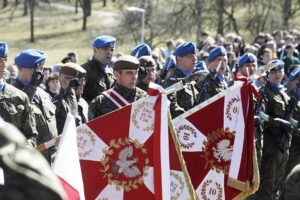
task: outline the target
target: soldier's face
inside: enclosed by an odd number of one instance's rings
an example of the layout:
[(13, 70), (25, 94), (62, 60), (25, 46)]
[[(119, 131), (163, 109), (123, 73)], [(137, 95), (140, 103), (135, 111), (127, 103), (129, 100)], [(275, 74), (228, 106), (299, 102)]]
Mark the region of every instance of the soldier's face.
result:
[(150, 82), (154, 82), (155, 78), (155, 68), (153, 67), (148, 67), (146, 68), (147, 72), (147, 75), (142, 81), (147, 84), (150, 84)]
[(284, 69), (278, 70), (274, 69), (276, 70), (271, 70), (269, 74), (269, 77), (268, 78), (271, 83), (276, 84), (280, 84), (282, 82), (284, 75)]
[(138, 74), (138, 70), (120, 70), (118, 71), (114, 71), (114, 74), (116, 78), (117, 83), (122, 86), (130, 89), (134, 89), (137, 81)]
[[(227, 56), (218, 56), (216, 59), (209, 63), (209, 69), (212, 73), (213, 71), (218, 69), (218, 74), (224, 74), (226, 70), (226, 66), (228, 61)], [(218, 68), (219, 66), (219, 70)]]
[(95, 48), (93, 49), (94, 53), (94, 58), (95, 58), (100, 62), (103, 64), (110, 64), (111, 62), (114, 50), (114, 48), (112, 47), (107, 47), (105, 48)]
[(177, 57), (178, 65), (182, 68), (190, 72), (193, 72), (196, 62), (197, 59), (196, 54), (192, 53), (191, 53), (187, 55), (182, 57)]
[(5, 69), (7, 58), (1, 58), (0, 56), (0, 78), (3, 78), (5, 71)]

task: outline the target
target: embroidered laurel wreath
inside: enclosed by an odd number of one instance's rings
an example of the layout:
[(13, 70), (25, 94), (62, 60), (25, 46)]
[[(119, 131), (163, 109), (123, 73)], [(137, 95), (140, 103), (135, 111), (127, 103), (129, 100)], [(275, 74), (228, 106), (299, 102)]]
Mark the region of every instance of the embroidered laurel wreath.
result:
[[(176, 196), (172, 196), (171, 199), (172, 200), (177, 200), (180, 196), (183, 191), (184, 187), (184, 181), (183, 183), (182, 177), (181, 177), (177, 174), (171, 171), (170, 173), (171, 177), (172, 177), (177, 181), (175, 181), (171, 179), (172, 180), (171, 183), (171, 194), (176, 194)], [(177, 185), (179, 182), (179, 186)]]
[(231, 159), (233, 148), (233, 146), (235, 131), (231, 132), (230, 133), (229, 128), (224, 129), (220, 128), (222, 129), (218, 129), (207, 136), (207, 140), (203, 142), (203, 146), (202, 150), (204, 153), (203, 157), (206, 159), (206, 164), (205, 169), (209, 163), (211, 168), (215, 169), (218, 172), (222, 171), (226, 176), (229, 172), (229, 167)]
[(211, 198), (207, 197), (207, 191), (208, 191), (208, 195), (213, 196), (217, 195), (217, 200), (222, 200), (222, 188), (220, 184), (216, 182), (215, 181), (216, 188), (212, 187), (208, 188), (212, 182), (212, 180), (206, 180), (203, 185), (201, 189), (201, 195), (203, 200), (208, 200)]
[[(87, 129), (82, 128), (78, 128), (77, 131), (78, 136), (77, 141), (77, 143), (79, 150), (84, 150), (88, 142), (91, 142), (94, 146), (96, 142), (95, 136)], [(79, 156), (80, 158), (84, 158), (88, 156), (92, 151), (92, 149), (88, 149), (83, 152), (79, 152)]]
[[(147, 156), (147, 149), (142, 145), (144, 144), (139, 144), (137, 140), (133, 141), (126, 137), (125, 139), (119, 138), (116, 140), (112, 139), (109, 143), (109, 147), (103, 150), (104, 155), (104, 159), (100, 161), (103, 167), (100, 171), (104, 173), (104, 177), (108, 177), (108, 184), (114, 183), (116, 186), (116, 190), (120, 190), (122, 186), (122, 188), (127, 192), (133, 189), (137, 189), (139, 185), (143, 184), (144, 177), (148, 175), (147, 171), (149, 167), (149, 159)], [(133, 157), (139, 155), (135, 158)]]
[(147, 102), (143, 102), (140, 104), (138, 104), (136, 109), (134, 109), (132, 117), (132, 121), (134, 125), (137, 129), (138, 129), (142, 128), (140, 126), (141, 122), (143, 122), (149, 126), (144, 127), (142, 130), (143, 131), (149, 132), (154, 130), (154, 123), (151, 122), (153, 121), (149, 121), (153, 118), (153, 110), (147, 108), (151, 108), (153, 107), (153, 103)]

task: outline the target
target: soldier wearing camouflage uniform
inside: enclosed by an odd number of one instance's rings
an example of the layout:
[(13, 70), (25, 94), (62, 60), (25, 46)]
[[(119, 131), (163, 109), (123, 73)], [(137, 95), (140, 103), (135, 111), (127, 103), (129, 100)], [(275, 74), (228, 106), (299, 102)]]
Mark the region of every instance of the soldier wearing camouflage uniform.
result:
[(29, 100), (26, 94), (20, 90), (9, 84), (4, 81), (4, 70), (7, 59), (7, 55), (8, 49), (7, 44), (3, 42), (0, 42), (0, 112), (1, 117), (6, 121), (12, 123), (25, 135), (28, 140), (28, 143), (32, 145), (32, 146), (36, 146), (36, 139), (38, 134), (36, 129), (35, 120), (33, 115), (32, 108), (29, 102)]
[[(288, 79), (288, 88), (289, 92), (288, 93), (291, 97), (294, 96), (296, 97), (297, 103), (292, 115), (295, 120), (298, 120), (298, 124), (300, 120), (300, 88), (299, 84), (300, 80), (300, 67), (293, 69)], [(300, 128), (296, 127), (293, 131), (290, 149), (289, 153), (289, 158), (288, 163), (286, 169), (286, 174), (290, 173), (290, 172), (296, 165), (300, 164)]]
[(299, 190), (300, 186), (300, 164), (299, 164), (295, 166), (288, 175), (283, 185), (283, 188), (280, 200), (299, 200), (300, 198), (300, 194)]
[(92, 44), (93, 48), (93, 56), (91, 60), (81, 66), (87, 71), (86, 78), (86, 82), (83, 93), (83, 98), (89, 103), (96, 97), (104, 91), (110, 89), (114, 84), (115, 80), (112, 69), (107, 65), (111, 64), (113, 54), (115, 46), (116, 40), (114, 37), (108, 36), (99, 36), (94, 40)]
[(274, 60), (269, 63), (277, 66), (269, 71), (268, 80), (264, 88), (265, 99), (265, 103), (263, 111), (273, 119), (264, 122), (263, 131), (263, 142), (262, 157), (260, 169), (260, 176), (261, 180), (259, 189), (256, 193), (256, 199), (272, 200), (278, 198), (279, 191), (283, 181), (285, 173), (285, 170), (289, 154), (290, 137), (287, 136), (290, 134), (291, 129), (290, 125), (283, 122), (281, 119), (284, 119), (288, 105), (289, 100), (289, 96), (285, 93), (283, 85), (281, 85), (284, 75), (284, 63), (279, 60)]
[[(194, 43), (190, 42), (187, 42), (182, 44), (177, 47), (174, 54), (176, 57), (176, 62), (177, 64), (173, 73), (168, 79), (166, 79), (163, 85), (164, 88), (168, 88), (180, 80), (188, 77), (192, 74), (195, 69), (195, 65), (197, 57), (196, 56), (196, 47)], [(197, 89), (195, 87), (195, 80), (187, 83), (185, 88), (168, 96), (171, 102), (170, 107), (170, 111), (173, 118), (177, 117), (190, 109), (196, 105), (196, 100), (198, 93)]]
[(227, 89), (227, 83), (226, 83), (224, 75), (226, 71), (226, 67), (228, 59), (227, 58), (227, 54), (226, 49), (222, 46), (213, 49), (210, 53), (207, 62), (208, 60), (208, 68), (209, 72), (210, 72), (202, 82), (196, 87), (198, 87), (199, 95), (197, 99), (197, 103), (201, 103), (206, 100)]
[(140, 65), (138, 77), (138, 82), (137, 87), (138, 87), (143, 90), (146, 91), (148, 90), (150, 82), (154, 82), (155, 80), (155, 62), (152, 56), (143, 56), (139, 58)]
[(26, 144), (26, 140), (20, 131), (10, 124), (5, 122), (0, 117), (0, 168), (4, 176), (4, 185), (0, 177), (0, 199), (7, 200), (58, 200), (62, 200), (66, 199), (66, 195), (56, 175), (54, 174), (46, 160), (41, 155), (38, 151), (32, 148), (28, 148)]
[(91, 102), (89, 106), (90, 118), (92, 119), (106, 114), (122, 107), (147, 96), (146, 92), (136, 87), (136, 83), (138, 74), (139, 63), (138, 59), (132, 56), (121, 56), (113, 65), (114, 74), (116, 78), (116, 83), (114, 87), (104, 92), (98, 96)]
[[(46, 58), (44, 53), (37, 50), (31, 49), (29, 50), (25, 50), (21, 52), (15, 58), (15, 63), (19, 68), (20, 73), (15, 82), (14, 85), (25, 92), (29, 98), (33, 111), (36, 123), (36, 127), (38, 132), (37, 145), (42, 144), (58, 136), (55, 114), (56, 110), (55, 106), (52, 102), (49, 94), (39, 87), (43, 80), (42, 68)], [(50, 164), (51, 161), (51, 155), (56, 151), (52, 148), (43, 153)]]
[(57, 125), (58, 133), (60, 134), (62, 133), (66, 118), (68, 113), (71, 113), (74, 117), (77, 125), (79, 125), (86, 122), (86, 120), (82, 120), (81, 116), (79, 113), (79, 108), (78, 101), (76, 95), (76, 91), (81, 84), (83, 88), (83, 82), (86, 82), (84, 77), (86, 73), (85, 69), (83, 69), (79, 64), (69, 62), (62, 65), (60, 69), (59, 77), (59, 81), (61, 86), (60, 93), (52, 100), (56, 106), (56, 113)]

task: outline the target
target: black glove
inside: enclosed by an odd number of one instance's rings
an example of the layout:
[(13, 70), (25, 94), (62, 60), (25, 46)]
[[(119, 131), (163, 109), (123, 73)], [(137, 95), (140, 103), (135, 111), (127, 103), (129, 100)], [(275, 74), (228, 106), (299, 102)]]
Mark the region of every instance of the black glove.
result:
[(139, 67), (138, 75), (138, 79), (141, 80), (143, 80), (147, 75), (147, 71), (145, 67)]
[(31, 85), (37, 87), (42, 83), (43, 79), (44, 76), (42, 72), (38, 71), (35, 70), (32, 75), (31, 79), (29, 83)]
[(74, 78), (70, 80), (69, 87), (76, 89), (75, 90), (79, 87), (80, 83), (78, 78)]

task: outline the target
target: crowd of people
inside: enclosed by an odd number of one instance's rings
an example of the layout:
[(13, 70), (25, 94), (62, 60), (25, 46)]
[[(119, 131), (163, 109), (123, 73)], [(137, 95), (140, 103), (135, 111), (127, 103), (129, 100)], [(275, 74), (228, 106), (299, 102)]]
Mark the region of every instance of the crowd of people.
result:
[[(260, 185), (258, 191), (248, 199), (300, 199), (297, 190), (300, 179), (299, 175), (300, 153), (300, 124), (300, 32), (294, 31), (276, 31), (271, 34), (259, 34), (251, 44), (245, 44), (243, 38), (234, 34), (229, 34), (225, 36), (218, 35), (214, 38), (206, 31), (202, 31), (202, 41), (198, 44), (180, 39), (174, 41), (169, 39), (166, 43), (166, 49), (152, 49), (149, 45), (144, 43), (134, 47), (129, 55), (115, 52), (116, 46), (116, 38), (106, 35), (96, 37), (92, 43), (93, 55), (83, 64), (78, 64), (78, 56), (77, 52), (71, 52), (59, 62), (50, 67), (44, 65), (47, 57), (43, 51), (32, 49), (22, 51), (14, 57), (14, 64), (7, 63), (8, 51), (8, 44), (0, 41), (0, 115), (4, 120), (13, 124), (23, 133), (27, 140), (26, 145), (33, 147), (45, 143), (61, 134), (67, 114), (71, 113), (75, 118), (77, 126), (120, 108), (147, 96), (147, 90), (151, 82), (161, 85), (165, 88), (171, 87), (178, 81), (185, 80), (185, 87), (181, 90), (168, 95), (170, 111), (173, 118), (178, 116), (228, 88), (238, 81), (253, 85), (255, 92), (253, 97), (255, 104), (255, 139), (257, 158), (260, 170)], [(55, 155), (56, 146), (42, 152), (50, 165)]]

